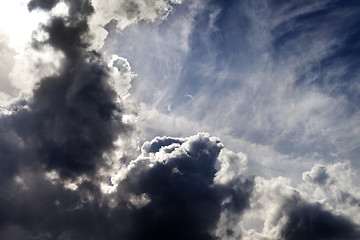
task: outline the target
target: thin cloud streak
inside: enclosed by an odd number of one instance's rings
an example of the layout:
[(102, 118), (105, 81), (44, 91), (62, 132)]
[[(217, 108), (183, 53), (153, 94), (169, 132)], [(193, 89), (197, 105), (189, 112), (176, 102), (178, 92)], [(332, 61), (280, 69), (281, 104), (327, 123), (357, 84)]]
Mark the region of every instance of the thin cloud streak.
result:
[[(135, 79), (133, 92), (147, 107), (176, 118), (183, 117), (194, 123), (200, 122), (206, 131), (213, 132), (220, 136), (227, 143), (231, 139), (239, 139), (238, 143), (230, 147), (238, 151), (251, 151), (251, 143), (270, 148), (279, 155), (286, 155), (290, 159), (302, 159), (307, 167), (321, 159), (328, 162), (334, 162), (340, 159), (350, 159), (355, 167), (358, 167), (357, 155), (359, 143), (357, 137), (359, 116), (354, 97), (356, 98), (358, 81), (352, 67), (356, 62), (356, 54), (348, 55), (351, 39), (356, 39), (356, 34), (350, 34), (350, 26), (356, 23), (357, 4), (324, 1), (300, 3), (296, 1), (278, 4), (271, 2), (265, 3), (242, 1), (225, 3), (210, 2), (195, 10), (197, 14), (190, 16), (181, 11), (186, 8), (186, 3), (169, 16), (169, 20), (159, 25), (144, 26), (138, 25), (123, 31), (121, 35), (111, 36), (108, 41), (115, 50), (124, 53), (139, 76), (139, 84)], [(263, 164), (264, 154), (259, 153), (248, 157)], [(190, 30), (182, 38), (172, 35), (173, 32), (181, 32), (185, 27)], [(162, 132), (176, 132), (172, 126), (163, 130), (156, 126), (152, 126)], [(110, 41), (121, 40), (127, 44), (114, 46)], [(190, 48), (180, 49), (179, 39)], [(152, 36), (150, 39), (141, 37), (143, 31)], [(179, 43), (166, 46), (166, 42)], [(348, 40), (342, 38), (349, 32)], [(144, 125), (149, 128), (144, 115)], [(153, 62), (146, 60), (153, 58), (158, 60)], [(190, 94), (193, 98), (183, 98)], [(140, 57), (146, 51), (146, 57)], [(170, 104), (171, 111), (166, 110)], [(162, 66), (168, 66), (165, 71)], [(177, 22), (181, 18), (181, 24)]]

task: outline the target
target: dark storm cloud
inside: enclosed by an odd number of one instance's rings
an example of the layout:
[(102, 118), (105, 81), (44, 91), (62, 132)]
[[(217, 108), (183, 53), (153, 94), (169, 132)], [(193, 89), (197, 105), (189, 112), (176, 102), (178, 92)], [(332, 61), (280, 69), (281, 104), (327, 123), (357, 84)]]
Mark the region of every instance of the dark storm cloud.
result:
[[(0, 238), (9, 240), (16, 239), (103, 239), (105, 229), (104, 225), (108, 223), (105, 214), (107, 213), (105, 208), (100, 207), (99, 200), (99, 195), (96, 188), (90, 182), (83, 182), (76, 191), (65, 189), (62, 184), (55, 184), (45, 179), (43, 173), (34, 171), (22, 175), (23, 182), (15, 181), (10, 184), (2, 187), (4, 192), (1, 197), (0, 206), (2, 221), (0, 227)], [(94, 198), (93, 202), (89, 202), (86, 195), (91, 194)], [(23, 233), (23, 237), (17, 237), (18, 233)]]
[[(17, 116), (12, 115), (8, 116), (0, 116), (0, 183), (6, 185), (10, 181), (12, 181), (13, 176), (19, 171), (20, 165), (24, 165), (29, 164), (34, 158), (34, 152), (31, 148), (27, 147), (26, 140), (30, 134), (30, 130), (26, 125), (25, 127), (24, 121), (27, 121), (26, 116), (23, 109), (27, 105), (27, 101), (21, 101), (9, 107), (11, 110), (17, 112)], [(25, 137), (25, 139), (19, 136), (20, 131)], [(23, 120), (18, 120), (24, 117), (26, 117)]]
[(28, 5), (28, 9), (31, 11), (37, 8), (43, 9), (50, 10), (60, 1), (58, 0), (31, 0)]
[(337, 216), (323, 209), (323, 207), (319, 204), (313, 204), (307, 203), (299, 199), (296, 198), (290, 199), (284, 204), (282, 211), (286, 214), (288, 219), (282, 230), (282, 235), (285, 240), (300, 240), (304, 239), (325, 240), (336, 240), (340, 239), (345, 240), (352, 240), (359, 239), (360, 235), (359, 227), (346, 218), (341, 216)]
[[(134, 212), (131, 216), (132, 228), (127, 229), (130, 239), (217, 239), (213, 234), (220, 217), (220, 213), (225, 209), (240, 213), (248, 206), (252, 185), (251, 180), (243, 182), (233, 182), (223, 185), (213, 183), (216, 171), (215, 164), (222, 146), (217, 141), (213, 141), (199, 134), (181, 144), (178, 139), (170, 138), (159, 138), (152, 141), (149, 151), (153, 152), (153, 146), (159, 147), (160, 142), (164, 143), (163, 149), (158, 152), (170, 156), (163, 161), (156, 162), (153, 167), (146, 167), (140, 163), (129, 172), (128, 176), (119, 187), (120, 191), (123, 187), (128, 191), (138, 195), (146, 193), (151, 201), (144, 207)], [(168, 151), (171, 141), (174, 145), (173, 151)], [(226, 204), (222, 204), (226, 198), (230, 198)]]
[[(92, 178), (98, 168), (105, 165), (103, 154), (114, 149), (114, 141), (121, 135), (129, 131), (131, 127), (123, 124), (120, 108), (115, 90), (109, 85), (109, 70), (102, 61), (99, 53), (86, 51), (89, 27), (86, 19), (94, 11), (89, 1), (69, 1), (70, 18), (54, 18), (42, 29), (50, 35), (46, 42), (35, 42), (40, 52), (43, 46), (50, 46), (65, 54), (59, 74), (41, 79), (33, 91), (33, 97), (28, 101), (21, 101), (9, 106), (10, 115), (2, 115), (0, 119), (0, 189), (0, 239), (103, 239), (105, 233), (108, 229), (107, 208), (100, 205), (101, 196), (99, 188)], [(30, 10), (37, 8), (51, 10), (58, 1), (35, 1), (30, 2), (28, 6)], [(65, 179), (75, 179), (85, 175), (90, 179), (79, 183), (76, 192), (66, 187)], [(52, 181), (44, 172), (54, 170), (59, 176)]]
[[(88, 30), (87, 17), (94, 11), (88, 1), (70, 1), (70, 18), (54, 18), (42, 29), (50, 35), (46, 42), (36, 42), (36, 46), (40, 51), (43, 46), (49, 45), (65, 54), (60, 74), (42, 79), (33, 91), (33, 99), (22, 106), (10, 116), (5, 116), (0, 140), (5, 143), (2, 152), (7, 157), (2, 163), (7, 164), (7, 187), (2, 189), (3, 196), (0, 202), (0, 236), (9, 239), (26, 238), (33, 239), (161, 239), (217, 239), (214, 234), (222, 211), (226, 209), (240, 214), (248, 206), (252, 185), (251, 179), (245, 182), (235, 180), (226, 184), (214, 184), (214, 178), (216, 173), (215, 164), (222, 146), (219, 142), (202, 135), (188, 139), (158, 138), (143, 146), (144, 157), (130, 163), (131, 167), (124, 180), (118, 183), (116, 191), (110, 195), (103, 194), (100, 189), (100, 183), (95, 174), (98, 168), (105, 165), (103, 154), (115, 149), (113, 144), (117, 137), (131, 128), (121, 122), (121, 109), (116, 100), (116, 94), (108, 82), (108, 68), (102, 63), (100, 54), (86, 51)], [(29, 4), (29, 9), (38, 8), (49, 10), (55, 5), (45, 5), (34, 1)], [(67, 188), (66, 181), (76, 181), (80, 176), (85, 176), (75, 190)], [(60, 175), (51, 177), (45, 174), (44, 170), (49, 171), (54, 170)], [(151, 154), (160, 154), (155, 162), (151, 163)], [(25, 154), (26, 150), (32, 154)]]
[[(141, 157), (133, 162), (131, 167), (124, 180), (120, 182), (115, 193), (108, 195), (102, 194), (96, 182), (86, 180), (79, 184), (76, 190), (67, 189), (61, 182), (52, 182), (38, 169), (26, 168), (20, 173), (20, 177), (10, 182), (2, 188), (2, 195), (0, 203), (0, 237), (10, 240), (25, 237), (32, 239), (125, 239), (133, 240), (138, 239), (218, 239), (214, 234), (222, 211), (227, 210), (240, 215), (248, 206), (253, 184), (252, 180), (242, 181), (238, 180), (225, 184), (218, 184), (213, 181), (216, 172), (215, 165), (222, 147), (218, 141), (214, 141), (203, 135), (198, 135), (185, 140), (181, 140), (182, 144), (176, 143), (172, 152), (163, 149), (170, 146), (164, 145), (156, 154), (155, 159)], [(146, 196), (147, 201), (143, 203), (137, 203), (132, 200), (140, 196)], [(110, 205), (109, 197), (116, 201), (115, 205)], [(167, 138), (171, 141), (179, 140)]]
[[(41, 28), (49, 34), (48, 41), (36, 45), (49, 45), (65, 54), (60, 74), (42, 79), (35, 88), (32, 101), (28, 105), (29, 110), (24, 110), (11, 116), (19, 137), (25, 141), (27, 147), (33, 147), (36, 152), (38, 160), (49, 170), (58, 170), (61, 176), (74, 177), (80, 174), (93, 174), (97, 166), (103, 164), (103, 154), (114, 147), (113, 143), (121, 133), (125, 132), (131, 128), (122, 123), (121, 110), (119, 105), (116, 101), (117, 96), (115, 91), (109, 84), (109, 71), (101, 59), (100, 55), (95, 52), (89, 52), (85, 49), (88, 44), (85, 37), (88, 32), (87, 17), (93, 12), (93, 8), (88, 1), (70, 1), (70, 18), (53, 18), (48, 25)], [(31, 1), (28, 6), (35, 6), (50, 10), (37, 2)]]

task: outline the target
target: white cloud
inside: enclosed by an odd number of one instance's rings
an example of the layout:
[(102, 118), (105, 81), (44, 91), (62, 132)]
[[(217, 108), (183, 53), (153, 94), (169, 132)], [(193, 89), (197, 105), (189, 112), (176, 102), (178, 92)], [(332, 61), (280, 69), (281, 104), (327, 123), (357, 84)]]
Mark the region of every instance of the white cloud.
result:
[(292, 216), (290, 214), (293, 209), (304, 206), (313, 206), (314, 209), (320, 209), (318, 204), (321, 204), (323, 211), (328, 211), (335, 216), (340, 216), (345, 217), (356, 224), (359, 224), (359, 206), (360, 202), (359, 189), (357, 185), (359, 178), (357, 171), (352, 168), (349, 161), (338, 163), (325, 165), (315, 164), (312, 169), (303, 173), (303, 182), (295, 187), (289, 178), (279, 177), (273, 178), (255, 177), (255, 182), (250, 201), (250, 206), (245, 212), (242, 217), (237, 216), (230, 212), (224, 212), (220, 220), (220, 227), (229, 224), (234, 228), (235, 238), (227, 238), (236, 240), (236, 236), (243, 236), (244, 239), (282, 239), (285, 227)]
[(131, 82), (134, 77), (136, 77), (136, 73), (132, 72), (131, 67), (127, 59), (125, 58), (120, 57), (116, 55), (112, 55), (112, 57), (108, 65), (111, 69), (110, 74), (110, 78), (114, 87), (117, 92), (118, 96), (123, 100), (125, 100), (128, 96), (129, 98), (129, 91), (131, 87)]
[(102, 47), (103, 43), (107, 36), (107, 31), (103, 28), (112, 20), (117, 20), (117, 27), (121, 30), (133, 24), (140, 22), (140, 21), (151, 22), (164, 20), (172, 10), (172, 4), (180, 4), (181, 1), (151, 0), (146, 1), (130, 0), (107, 0), (109, 1), (94, 0), (92, 3), (96, 12), (91, 16), (90, 25), (95, 37), (92, 43), (93, 48), (97, 49)]
[(216, 174), (214, 181), (217, 183), (223, 184), (227, 183), (244, 174), (247, 168), (247, 158), (245, 154), (241, 153), (235, 153), (224, 148), (225, 149), (222, 149), (218, 158), (220, 165), (220, 169)]
[(304, 183), (300, 184), (299, 187), (304, 197), (310, 201), (317, 201), (322, 203), (328, 209), (336, 213), (346, 215), (358, 224), (360, 224), (360, 188), (358, 184), (360, 181), (359, 172), (351, 167), (350, 161), (345, 161), (332, 164), (328, 164), (324, 165), (320, 164), (316, 164), (311, 170), (303, 173), (303, 177)]
[(144, 194), (138, 195), (132, 195), (130, 198), (130, 202), (137, 208), (141, 208), (145, 206), (151, 202), (151, 200), (147, 194), (145, 192)]
[[(30, 1), (16, 0), (5, 3), (7, 7), (2, 7), (0, 11), (0, 30), (2, 50), (2, 60), (4, 64), (1, 64), (0, 75), (0, 101), (2, 105), (7, 105), (15, 98), (19, 96), (26, 97), (30, 95), (35, 83), (39, 81), (43, 77), (52, 75), (58, 72), (63, 55), (55, 51), (49, 47), (44, 47), (41, 51), (33, 50), (31, 43), (33, 37), (40, 41), (46, 40), (47, 36), (39, 30), (37, 31), (39, 24), (45, 24), (49, 19), (50, 15), (45, 12), (36, 10), (29, 12), (26, 4)], [(64, 16), (66, 13), (66, 7), (63, 3), (59, 3), (51, 14), (58, 16)]]

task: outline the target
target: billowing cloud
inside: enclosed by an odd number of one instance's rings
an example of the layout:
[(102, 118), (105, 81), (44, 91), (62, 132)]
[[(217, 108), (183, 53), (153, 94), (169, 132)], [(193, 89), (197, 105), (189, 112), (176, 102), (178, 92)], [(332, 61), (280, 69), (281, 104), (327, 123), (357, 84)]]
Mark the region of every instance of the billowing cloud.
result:
[[(61, 51), (65, 55), (59, 74), (44, 78), (35, 87), (32, 98), (28, 103), (14, 104), (14, 113), (4, 119), (14, 131), (19, 139), (23, 142), (25, 148), (34, 151), (35, 159), (44, 164), (47, 170), (57, 170), (61, 176), (72, 177), (77, 174), (93, 173), (97, 167), (102, 165), (103, 154), (113, 148), (115, 141), (121, 133), (125, 133), (131, 128), (122, 122), (121, 109), (118, 101), (116, 92), (109, 83), (109, 69), (102, 61), (99, 54), (86, 51), (87, 42), (82, 38), (89, 31), (86, 19), (94, 11), (89, 2), (85, 1), (75, 1), (70, 6), (70, 13), (75, 12), (74, 17), (69, 19), (54, 17), (43, 29), (49, 36), (45, 42), (38, 42), (39, 47), (50, 46), (57, 51)], [(30, 2), (36, 4), (34, 7), (43, 7), (39, 2)], [(77, 13), (82, 17), (76, 19)]]
[[(216, 182), (214, 180), (217, 170), (216, 165), (222, 146), (218, 139), (201, 134), (185, 139), (159, 138), (144, 144), (142, 154), (136, 159), (122, 165), (122, 176), (115, 182), (105, 182), (101, 170), (112, 167), (107, 160), (115, 150), (115, 143), (118, 138), (127, 137), (132, 128), (123, 121), (123, 111), (116, 87), (110, 78), (116, 69), (121, 72), (131, 72), (127, 60), (116, 56), (110, 66), (104, 63), (99, 53), (87, 50), (90, 31), (87, 20), (94, 10), (89, 1), (72, 1), (69, 5), (69, 17), (52, 17), (47, 24), (42, 25), (42, 30), (49, 36), (42, 41), (36, 40), (33, 45), (40, 50), (48, 46), (64, 55), (58, 73), (41, 79), (36, 85), (30, 99), (16, 102), (8, 107), (8, 112), (1, 117), (1, 183), (5, 186), (2, 190), (0, 232), (1, 238), (12, 239), (25, 237), (47, 239), (113, 239), (117, 238), (132, 239), (152, 238), (193, 239), (215, 239), (215, 230), (221, 213), (225, 208), (240, 214), (247, 207), (252, 185), (250, 180), (244, 181), (234, 177)], [(30, 10), (39, 9), (50, 11), (56, 4), (48, 4), (42, 1), (31, 1), (29, 5)], [(105, 184), (117, 186), (113, 191), (107, 192), (102, 191)], [(228, 153), (221, 160), (224, 165), (227, 157), (234, 158), (233, 154)], [(225, 176), (216, 176), (223, 180)]]
[[(314, 198), (308, 198), (306, 192), (303, 192), (301, 187), (295, 188), (291, 186), (291, 182), (287, 179), (282, 177), (268, 179), (260, 177), (255, 177), (253, 192), (251, 196), (250, 206), (245, 212), (242, 218), (242, 222), (237, 223), (237, 225), (234, 229), (238, 232), (243, 232), (243, 239), (340, 239), (355, 239), (359, 237), (360, 231), (358, 219), (347, 212), (339, 209), (332, 209), (321, 201), (314, 201)], [(336, 185), (332, 187), (341, 190), (341, 187)], [(306, 191), (312, 191), (313, 189), (307, 187)]]
[(303, 173), (303, 182), (300, 186), (300, 188), (306, 198), (310, 200), (315, 200), (320, 202), (329, 209), (335, 212), (340, 212), (348, 216), (353, 219), (358, 223), (360, 222), (359, 213), (360, 199), (359, 190), (360, 192), (359, 186), (355, 183), (359, 182), (359, 177), (358, 172), (352, 168), (349, 161), (345, 161), (337, 163), (325, 165), (323, 164), (317, 164), (309, 171)]
[(359, 227), (344, 217), (334, 215), (328, 211), (323, 210), (320, 204), (309, 204), (295, 198), (290, 200), (283, 205), (283, 214), (287, 217), (287, 221), (281, 230), (281, 234), (284, 238), (289, 240), (312, 239), (358, 239), (360, 234)]
[(186, 139), (166, 138), (157, 138), (150, 142), (144, 144), (142, 156), (132, 162), (126, 178), (118, 186), (120, 193), (124, 191), (131, 192), (139, 196), (145, 194), (149, 202), (135, 213), (129, 220), (135, 224), (130, 230), (130, 239), (156, 238), (161, 239), (216, 239), (214, 233), (222, 211), (227, 210), (236, 213), (240, 213), (247, 207), (252, 185), (251, 180), (245, 181), (235, 180), (225, 184), (213, 182), (217, 171), (215, 167), (222, 147), (218, 139), (212, 138), (205, 134), (200, 134)]
[[(249, 206), (249, 198), (252, 191), (253, 180), (237, 177), (225, 183), (219, 183), (214, 180), (218, 170), (216, 166), (219, 160), (219, 155), (223, 147), (217, 138), (210, 138), (208, 134), (199, 134), (193, 137), (180, 139), (172, 138), (159, 138), (144, 144), (142, 154), (127, 165), (122, 177), (118, 182), (109, 182), (110, 186), (116, 184), (116, 189), (111, 193), (103, 193), (96, 178), (84, 179), (77, 183), (75, 189), (67, 185), (62, 176), (51, 176), (40, 167), (22, 167), (13, 177), (3, 176), (8, 180), (3, 189), (4, 197), (1, 201), (0, 207), (2, 218), (0, 222), (0, 236), (10, 239), (26, 236), (49, 239), (84, 239), (88, 238), (97, 239), (143, 239), (144, 237), (152, 239), (217, 239), (216, 234), (223, 233), (215, 230), (219, 228), (230, 228), (226, 224), (218, 225), (221, 213), (225, 211), (238, 216)], [(225, 163), (228, 152), (221, 161)], [(231, 234), (231, 229), (227, 229), (225, 234)]]

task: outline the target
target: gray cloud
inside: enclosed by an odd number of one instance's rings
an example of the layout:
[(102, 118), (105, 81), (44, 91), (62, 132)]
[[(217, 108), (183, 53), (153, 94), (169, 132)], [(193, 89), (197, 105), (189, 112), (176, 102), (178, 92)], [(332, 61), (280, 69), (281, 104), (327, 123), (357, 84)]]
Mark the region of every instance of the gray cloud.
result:
[(323, 210), (320, 204), (310, 204), (295, 198), (287, 201), (282, 208), (284, 213), (288, 219), (281, 231), (283, 238), (289, 240), (312, 239), (316, 240), (329, 239), (358, 239), (360, 235), (359, 226), (356, 225), (349, 220), (341, 216), (334, 215), (328, 211)]
[[(253, 192), (250, 199), (250, 207), (246, 209), (240, 221), (234, 225), (233, 229), (235, 233), (242, 233), (243, 239), (328, 239), (357, 239), (360, 235), (359, 221), (356, 217), (357, 213), (351, 214), (356, 209), (337, 206), (335, 209), (328, 203), (332, 200), (319, 199), (315, 196), (309, 197), (306, 191), (313, 192), (316, 196), (317, 189), (310, 186), (294, 188), (290, 185), (290, 180), (282, 177), (268, 179), (260, 177), (255, 177)], [(332, 187), (341, 191), (344, 186), (331, 183)], [(327, 193), (326, 196), (331, 198), (331, 194)], [(353, 189), (356, 186), (352, 185)]]
[[(105, 182), (98, 169), (108, 168), (105, 154), (111, 154), (115, 149), (114, 141), (130, 132), (132, 128), (122, 121), (122, 110), (115, 90), (110, 83), (110, 69), (103, 62), (99, 53), (88, 51), (89, 29), (87, 20), (94, 10), (88, 1), (73, 1), (69, 3), (69, 18), (54, 17), (41, 29), (50, 35), (44, 42), (37, 41), (35, 46), (39, 49), (49, 46), (64, 54), (59, 74), (43, 78), (35, 87), (32, 98), (27, 101), (18, 102), (8, 107), (11, 114), (1, 116), (1, 153), (4, 158), (1, 162), (3, 166), (1, 181), (6, 187), (2, 189), (3, 197), (0, 202), (0, 234), (1, 238), (14, 239), (25, 236), (30, 239), (141, 239), (145, 238), (170, 239), (217, 239), (214, 233), (221, 213), (225, 209), (240, 214), (247, 207), (252, 185), (251, 179), (245, 182), (235, 178), (225, 183), (215, 184), (216, 164), (222, 146), (218, 140), (202, 134), (186, 139), (158, 138), (144, 145), (142, 156), (123, 166), (126, 170), (123, 176), (116, 182)], [(40, 1), (31, 1), (29, 9), (41, 8), (49, 10), (55, 5), (45, 5)], [(107, 183), (109, 188), (116, 184), (116, 188), (110, 193), (104, 193), (102, 189)]]
[(322, 202), (321, 203), (325, 206), (333, 211), (339, 211), (359, 223), (359, 207), (360, 199), (359, 188), (356, 183), (359, 181), (358, 173), (359, 172), (352, 168), (349, 161), (325, 165), (317, 164), (309, 171), (303, 172), (303, 182), (299, 187), (305, 198), (309, 200)]
[[(143, 159), (139, 158), (126, 177), (119, 185), (118, 190), (124, 189), (137, 195), (146, 194), (151, 201), (129, 219), (134, 224), (130, 231), (130, 239), (141, 239), (145, 237), (153, 239), (216, 239), (213, 234), (222, 211), (226, 209), (234, 213), (240, 213), (247, 207), (252, 185), (251, 180), (243, 182), (235, 181), (225, 184), (215, 184), (214, 179), (216, 172), (215, 166), (222, 146), (216, 139), (209, 139), (207, 135), (200, 134), (187, 139), (160, 138), (145, 145), (143, 154), (154, 154), (157, 161), (151, 164), (151, 156)], [(164, 143), (159, 149), (159, 143)], [(227, 197), (229, 201), (223, 202)], [(169, 143), (173, 145), (171, 150)], [(159, 151), (154, 151), (155, 147)]]
[[(47, 239), (119, 239), (141, 239), (145, 237), (151, 239), (217, 239), (215, 233), (221, 212), (226, 211), (240, 215), (249, 206), (249, 198), (252, 191), (253, 183), (251, 179), (245, 180), (237, 179), (223, 184), (214, 182), (214, 178), (217, 171), (215, 167), (222, 147), (219, 141), (204, 134), (200, 134), (186, 139), (166, 138), (170, 141), (177, 141), (173, 147), (173, 151), (169, 150), (169, 145), (165, 144), (156, 151), (150, 152), (144, 150), (142, 155), (129, 163), (124, 178), (117, 183), (116, 191), (109, 195), (101, 192), (96, 179), (84, 180), (78, 184), (76, 189), (67, 188), (63, 181), (55, 182), (40, 168), (30, 167), (22, 167), (15, 178), (9, 178), (6, 187), (1, 190), (4, 194), (0, 202), (0, 236), (9, 239), (15, 239), (22, 233), (32, 239), (40, 238)], [(145, 144), (143, 150), (149, 145)], [(232, 233), (230, 228), (227, 233)]]
[(33, 0), (28, 3), (28, 9), (31, 11), (37, 8), (43, 9), (50, 10), (54, 7), (56, 6), (56, 4), (61, 0)]
[(33, 148), (37, 155), (36, 159), (43, 163), (48, 170), (57, 170), (62, 176), (73, 177), (79, 174), (93, 174), (97, 167), (104, 164), (103, 154), (114, 148), (114, 143), (120, 134), (129, 131), (131, 127), (125, 125), (122, 121), (121, 111), (115, 90), (109, 84), (109, 69), (102, 61), (100, 55), (95, 52), (86, 52), (87, 41), (82, 39), (89, 30), (86, 19), (94, 11), (88, 1), (72, 1), (70, 7), (71, 18), (67, 19), (54, 17), (43, 29), (49, 34), (49, 38), (42, 45), (49, 45), (57, 50), (62, 51), (65, 55), (59, 75), (42, 79), (36, 86), (33, 92), (33, 99), (27, 104), (27, 108), (11, 115), (12, 121), (18, 135), (25, 143), (27, 148)]
[(326, 167), (324, 166), (316, 166), (309, 172), (304, 175), (304, 178), (308, 181), (317, 184), (325, 184), (329, 177), (329, 176), (326, 171), (327, 171)]

